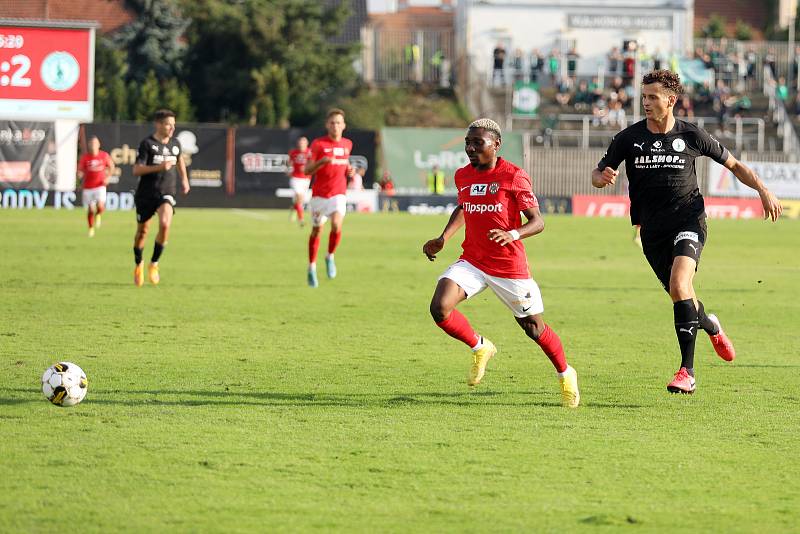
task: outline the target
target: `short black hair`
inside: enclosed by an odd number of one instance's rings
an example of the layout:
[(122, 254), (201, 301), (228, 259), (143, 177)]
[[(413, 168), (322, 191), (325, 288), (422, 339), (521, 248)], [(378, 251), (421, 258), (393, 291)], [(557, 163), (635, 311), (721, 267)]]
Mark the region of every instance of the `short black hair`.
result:
[(160, 122), (170, 117), (174, 118), (176, 117), (175, 113), (171, 110), (167, 109), (158, 109), (154, 114), (154, 120)]

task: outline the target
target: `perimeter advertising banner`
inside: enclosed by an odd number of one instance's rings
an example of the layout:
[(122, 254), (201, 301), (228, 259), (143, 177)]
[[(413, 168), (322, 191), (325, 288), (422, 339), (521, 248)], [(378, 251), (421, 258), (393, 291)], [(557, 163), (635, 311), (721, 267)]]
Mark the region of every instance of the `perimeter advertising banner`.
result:
[[(225, 189), (226, 147), (228, 128), (193, 124), (177, 124), (175, 132), (175, 136), (181, 144), (184, 161), (186, 161), (191, 189), (189, 196), (178, 195), (178, 205), (195, 206), (221, 205), (226, 193)], [(97, 135), (101, 143), (101, 150), (108, 152), (117, 167), (115, 176), (110, 177), (108, 191), (134, 191), (139, 179), (132, 174), (133, 166), (136, 160), (139, 143), (153, 133), (154, 127), (149, 124), (119, 123), (95, 123), (84, 125), (86, 139), (93, 135)]]
[[(288, 151), (295, 146), (297, 138), (305, 135), (310, 141), (325, 134), (321, 131), (296, 129), (284, 130), (259, 127), (241, 127), (236, 129), (235, 150), (236, 188), (237, 194), (266, 194), (273, 195), (278, 189), (288, 187), (289, 179), (287, 172)], [(348, 130), (344, 131), (344, 136), (353, 142), (353, 148), (350, 158), (350, 164), (363, 172), (363, 188), (371, 188), (374, 181), (374, 173), (376, 146), (375, 132), (362, 130)]]
[[(435, 165), (444, 172), (447, 185), (452, 188), (452, 181), (455, 171), (469, 163), (464, 148), (464, 139), (467, 129), (399, 128), (384, 128), (381, 132), (385, 167), (391, 172), (395, 186), (399, 189), (414, 189), (419, 190), (427, 188), (427, 173)], [(522, 135), (512, 132), (504, 134), (500, 155), (519, 166), (524, 168)]]
[[(786, 163), (749, 161), (745, 164), (755, 171), (766, 187), (780, 199), (800, 199), (800, 163)], [(709, 160), (708, 179), (709, 194), (717, 196), (734, 197), (749, 197), (755, 198), (759, 197), (756, 191), (744, 185), (725, 167)]]
[(27, 189), (48, 190), (53, 189), (56, 184), (56, 153), (54, 125), (52, 122), (0, 121), (0, 189)]
[[(628, 197), (624, 196), (580, 195), (573, 195), (572, 200), (572, 210), (574, 215), (592, 217), (621, 217), (628, 216), (630, 204)], [(746, 219), (759, 218), (763, 216), (763, 208), (759, 199), (745, 199), (710, 197), (704, 197), (707, 218), (723, 218)]]
[(26, 26), (21, 20), (16, 23), (0, 20), (0, 118), (9, 119), (44, 120), (71, 119), (90, 122), (93, 116), (94, 29), (90, 27), (80, 28)]

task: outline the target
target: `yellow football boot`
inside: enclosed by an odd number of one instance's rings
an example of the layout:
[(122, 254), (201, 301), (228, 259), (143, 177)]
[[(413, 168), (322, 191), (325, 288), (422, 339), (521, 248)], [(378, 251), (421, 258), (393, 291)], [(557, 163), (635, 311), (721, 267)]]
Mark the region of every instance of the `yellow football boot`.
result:
[(144, 283), (144, 275), (143, 262), (136, 265), (134, 272), (134, 284), (138, 287), (142, 287)]
[(479, 349), (473, 352), (473, 363), (470, 370), (468, 382), (469, 387), (479, 384), (484, 375), (489, 360), (497, 353), (497, 349), (493, 343), (487, 339), (483, 337), (483, 346)]
[(153, 285), (157, 285), (160, 281), (159, 268), (157, 263), (150, 263), (148, 267), (148, 276), (149, 280)]
[(578, 387), (577, 374), (575, 370), (569, 365), (563, 376), (559, 378), (562, 400), (562, 406), (573, 408), (578, 407), (580, 402), (580, 395)]

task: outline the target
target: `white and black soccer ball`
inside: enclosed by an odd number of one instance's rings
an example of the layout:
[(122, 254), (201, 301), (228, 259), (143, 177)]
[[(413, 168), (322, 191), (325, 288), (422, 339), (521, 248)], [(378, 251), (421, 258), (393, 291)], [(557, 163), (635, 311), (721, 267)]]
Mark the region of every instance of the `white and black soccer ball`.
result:
[(52, 403), (59, 406), (67, 407), (76, 405), (82, 401), (87, 393), (88, 385), (87, 377), (81, 368), (75, 364), (70, 362), (60, 362), (53, 365), (46, 370), (42, 377), (42, 391), (45, 397)]

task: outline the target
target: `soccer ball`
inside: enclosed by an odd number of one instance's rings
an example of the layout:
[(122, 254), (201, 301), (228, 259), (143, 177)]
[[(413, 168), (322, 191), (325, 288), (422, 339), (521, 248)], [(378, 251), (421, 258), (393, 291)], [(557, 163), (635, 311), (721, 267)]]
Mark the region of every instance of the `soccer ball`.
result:
[(60, 362), (53, 365), (46, 370), (42, 377), (42, 391), (45, 397), (53, 404), (66, 407), (73, 406), (81, 402), (85, 396), (87, 391), (88, 385), (87, 377), (81, 368), (75, 364), (70, 362)]

